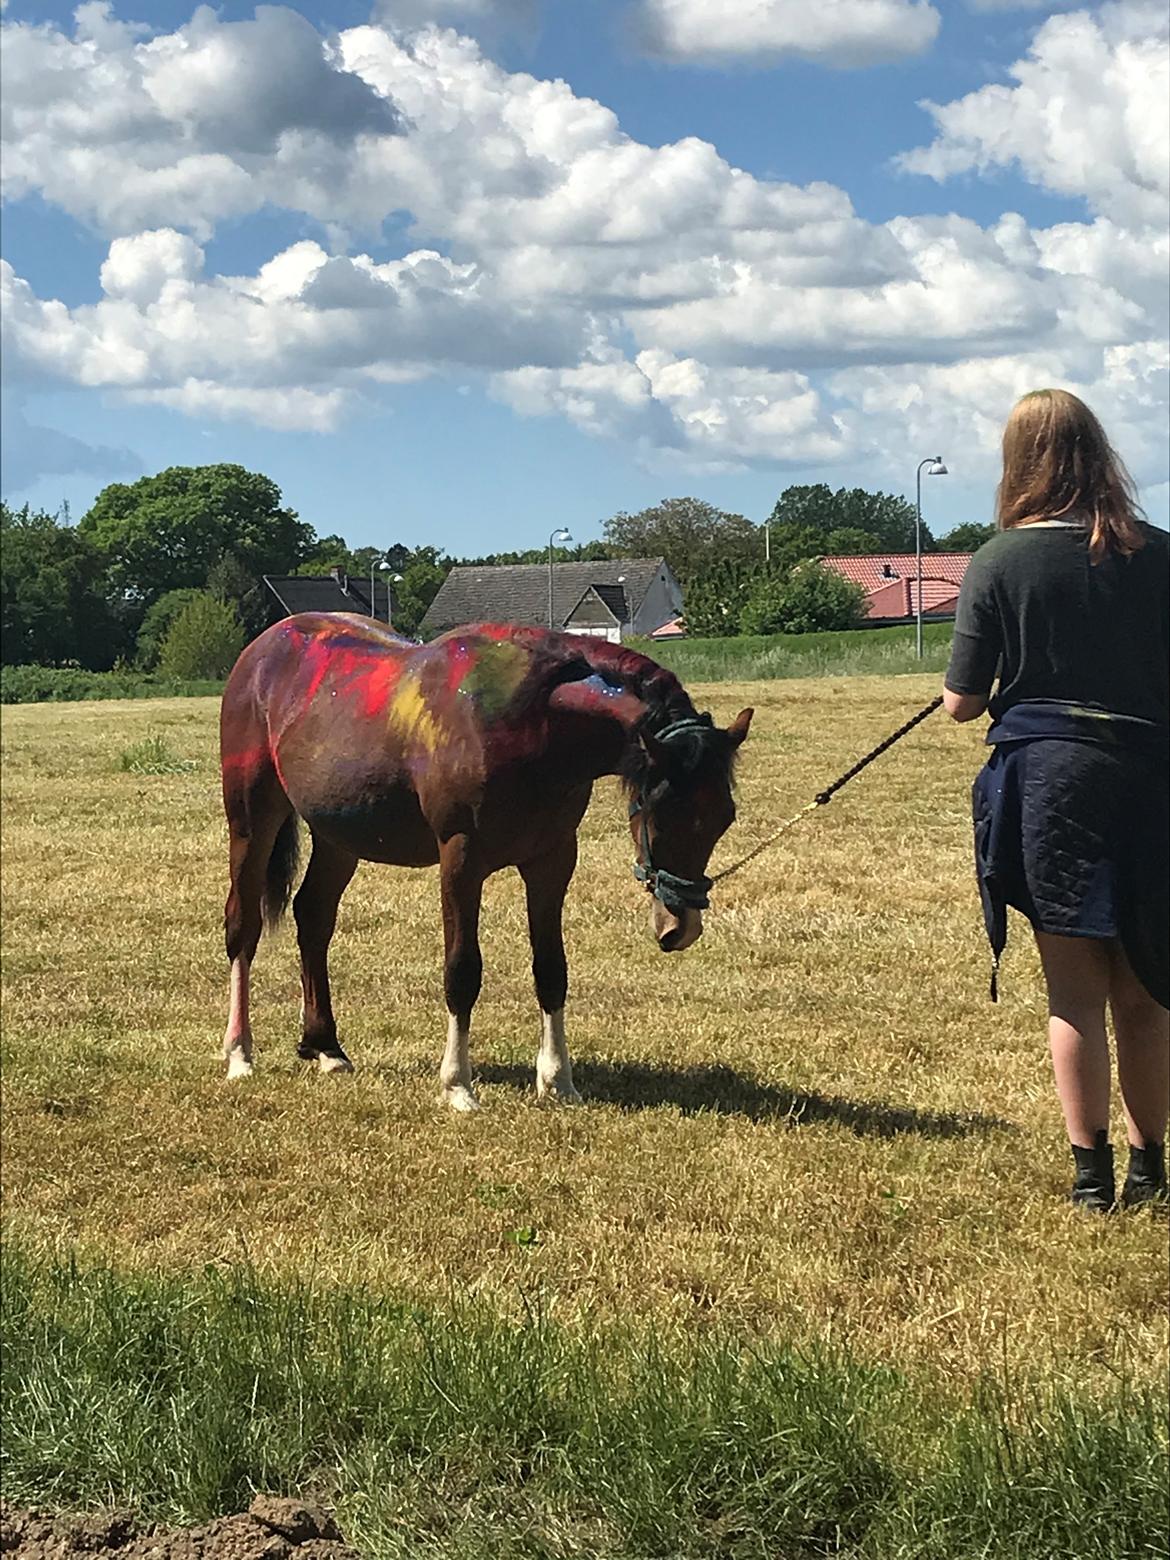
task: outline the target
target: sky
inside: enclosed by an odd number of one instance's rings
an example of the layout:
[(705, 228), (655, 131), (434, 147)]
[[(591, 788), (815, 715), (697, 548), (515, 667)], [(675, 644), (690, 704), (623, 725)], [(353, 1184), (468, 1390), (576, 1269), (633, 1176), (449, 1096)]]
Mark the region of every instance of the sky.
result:
[(80, 516), (103, 487), (176, 465), (232, 461), (270, 475), (303, 519), (358, 546), (431, 545), (458, 556), (544, 545), (555, 527), (592, 541), (608, 516), (688, 494), (761, 522), (785, 486), (817, 482), (913, 495), (919, 462), (941, 455), (950, 475), (922, 480), (923, 517), (936, 533), (991, 518), (1000, 432), (1014, 399), (1031, 388), (1063, 384), (1091, 404), (1134, 476), (1151, 519), (1168, 524), (1170, 78), (1167, 5), (1130, 0), (1078, 7), (1010, 0), (323, 0), (291, 6), (92, 0), (79, 6), (2, 0), (3, 497)]

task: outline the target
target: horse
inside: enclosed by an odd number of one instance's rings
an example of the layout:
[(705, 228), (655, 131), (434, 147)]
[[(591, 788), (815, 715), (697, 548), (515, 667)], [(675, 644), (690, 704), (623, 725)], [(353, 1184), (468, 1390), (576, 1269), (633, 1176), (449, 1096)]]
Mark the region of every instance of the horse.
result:
[(577, 861), (577, 831), (597, 778), (616, 773), (627, 792), (637, 874), (651, 893), (651, 928), (660, 950), (681, 952), (701, 936), (711, 851), (734, 819), (733, 766), (754, 712), (746, 708), (726, 730), (698, 712), (675, 675), (644, 655), (594, 637), (518, 625), (474, 624), (418, 646), (375, 620), (354, 614), (306, 613), (281, 620), (244, 648), (227, 681), (221, 706), (221, 772), (229, 839), (230, 887), (223, 916), (231, 998), (223, 1049), (229, 1079), (253, 1072), (248, 980), (263, 926), (273, 927), (288, 906), (297, 866), (300, 818), (308, 825), (312, 855), (292, 904), (300, 953), (303, 999), (299, 1056), (327, 1073), (353, 1071), (337, 1036), (326, 957), (341, 897), (361, 860), (411, 867), (439, 866), (448, 1034), (440, 1070), (441, 1098), (459, 1112), (478, 1108), (469, 1064), (470, 1025), (483, 974), (478, 929), (483, 884), (489, 875), (514, 866), (524, 882), (535, 988), (543, 1020), (535, 1083), (540, 1098), (578, 1104), (564, 1027), (567, 974), (561, 907)]

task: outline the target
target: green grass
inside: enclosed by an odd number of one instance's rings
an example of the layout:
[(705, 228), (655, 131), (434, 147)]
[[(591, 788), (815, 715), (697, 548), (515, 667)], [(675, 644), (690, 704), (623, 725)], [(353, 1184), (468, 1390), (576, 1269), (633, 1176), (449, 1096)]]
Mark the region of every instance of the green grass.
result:
[[(587, 1560), (803, 1560), (835, 1550), (865, 1560), (1016, 1560), (1153, 1555), (1166, 1442), (1157, 1412), (1167, 1381), (1166, 1226), (1148, 1217), (1080, 1218), (1066, 1200), (1072, 1165), (1046, 1054), (1044, 993), (1034, 949), (1015, 919), (998, 1005), (987, 1002), (988, 958), (971, 866), (970, 781), (984, 755), (981, 731), (933, 716), (773, 848), (717, 888), (697, 947), (665, 960), (649, 940), (621, 794), (602, 783), (580, 827), (580, 864), (566, 904), (570, 1043), (585, 1104), (575, 1111), (538, 1108), (531, 1073), (538, 1031), (522, 884), (509, 872), (488, 882), (482, 928), (486, 980), (472, 1035), (482, 1112), (468, 1119), (438, 1109), (436, 1072), (446, 1030), (436, 874), (363, 865), (345, 897), (330, 960), (342, 1039), (358, 1066), (351, 1078), (325, 1080), (295, 1061), (300, 987), (293, 927), (262, 943), (253, 988), (258, 1072), (247, 1084), (225, 1084), (220, 1050), (227, 991), (221, 915), (228, 879), (213, 699), (167, 702), (27, 705), (3, 715), (4, 1201), (16, 1258), (6, 1306), (8, 1496), (60, 1506), (118, 1499), (177, 1516), (228, 1509), (259, 1483), (331, 1495), (367, 1554), (416, 1560), (518, 1555)], [(712, 864), (727, 866), (938, 691), (935, 675), (690, 685), (722, 725), (748, 703), (757, 711), (740, 763), (737, 823)], [(119, 767), (121, 754), (155, 737), (185, 766), (147, 777)], [(101, 1259), (74, 1274), (68, 1253)]]
[(1166, 1505), (1164, 1413), (1155, 1395), (1125, 1388), (1086, 1403), (1057, 1385), (983, 1380), (963, 1398), (827, 1346), (800, 1349), (713, 1333), (684, 1340), (637, 1328), (569, 1329), (548, 1317), (536, 1288), (516, 1299), (513, 1318), (467, 1298), (425, 1308), (364, 1290), (261, 1280), (248, 1265), (210, 1266), (191, 1276), (128, 1275), (67, 1260), (34, 1260), (18, 1245), (7, 1250), (3, 1278), (3, 1475), (8, 1499), (76, 1506), (127, 1502), (156, 1519), (196, 1520), (244, 1505), (254, 1490), (309, 1491), (337, 1501), (347, 1535), (371, 1556), (735, 1560), (775, 1555), (1022, 1560), (1127, 1560), (1158, 1554)]
[(123, 772), (137, 774), (162, 775), (183, 773), (198, 768), (197, 760), (179, 757), (172, 751), (165, 737), (158, 733), (151, 733), (121, 751), (118, 762), (118, 769)]
[(693, 639), (659, 642), (633, 641), (631, 645), (674, 671), (684, 682), (912, 674), (945, 669), (949, 657), (953, 623), (925, 624), (923, 660), (916, 659), (914, 626), (794, 635), (744, 636), (722, 639)]

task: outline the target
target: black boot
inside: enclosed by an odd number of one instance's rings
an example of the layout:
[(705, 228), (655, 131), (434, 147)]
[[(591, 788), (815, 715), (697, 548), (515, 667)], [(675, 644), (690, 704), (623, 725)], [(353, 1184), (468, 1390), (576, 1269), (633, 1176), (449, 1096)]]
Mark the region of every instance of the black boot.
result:
[(1107, 1131), (1103, 1129), (1097, 1132), (1093, 1148), (1071, 1145), (1077, 1173), (1069, 1198), (1073, 1204), (1090, 1211), (1107, 1212), (1113, 1208), (1115, 1201), (1115, 1185), (1112, 1147), (1107, 1140)]
[(1122, 1207), (1134, 1207), (1153, 1202), (1165, 1202), (1167, 1198), (1167, 1187), (1165, 1153), (1164, 1143), (1145, 1144), (1142, 1148), (1130, 1146), (1128, 1171), (1121, 1198)]

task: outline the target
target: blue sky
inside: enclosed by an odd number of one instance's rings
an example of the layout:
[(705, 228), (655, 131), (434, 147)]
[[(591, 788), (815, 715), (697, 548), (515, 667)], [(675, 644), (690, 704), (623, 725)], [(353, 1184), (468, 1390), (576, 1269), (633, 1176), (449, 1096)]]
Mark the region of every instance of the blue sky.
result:
[(555, 525), (591, 540), (611, 513), (690, 493), (760, 521), (788, 483), (822, 481), (912, 493), (916, 462), (941, 452), (953, 475), (924, 485), (924, 510), (935, 531), (990, 515), (997, 433), (1015, 396), (1038, 383), (1067, 383), (1097, 408), (1160, 524), (1167, 515), (1166, 8), (1132, 0), (1076, 10), (965, 0), (773, 0), (731, 9), (714, 0), (411, 0), (284, 7), (90, 4), (79, 9), (11, 0), (4, 10), (5, 498), (82, 512), (104, 484), (175, 465), (231, 460), (269, 473), (306, 520), (355, 544), (430, 543), (457, 554), (540, 544)]

